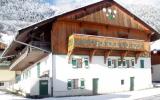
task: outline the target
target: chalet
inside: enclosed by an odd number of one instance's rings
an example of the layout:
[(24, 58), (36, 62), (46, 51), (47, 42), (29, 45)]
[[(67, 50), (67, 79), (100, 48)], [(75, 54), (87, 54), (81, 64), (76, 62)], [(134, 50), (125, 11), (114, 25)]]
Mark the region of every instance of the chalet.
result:
[(12, 86), (11, 85), (12, 89), (16, 89), (26, 96), (26, 95), (33, 96), (37, 95), (42, 96), (63, 96), (86, 95), (92, 95), (125, 91), (130, 91), (144, 89), (152, 87), (151, 70), (150, 41), (154, 41), (159, 37), (158, 32), (144, 22), (133, 14), (114, 1), (112, 0), (104, 0), (66, 13), (65, 13), (43, 21), (33, 25), (25, 28), (19, 31), (19, 32), (13, 41), (4, 52), (2, 56), (16, 55), (16, 57), (11, 60), (10, 70), (15, 71), (20, 71), (19, 75), (21, 78), (17, 83)]
[[(9, 61), (4, 61), (2, 58), (0, 61), (0, 89), (6, 89), (7, 86), (10, 86), (8, 85), (14, 82), (15, 82), (15, 78), (16, 74), (15, 71), (10, 71), (8, 70), (10, 63)], [(4, 43), (0, 42), (0, 54), (2, 54), (2, 53), (6, 47), (6, 45)]]

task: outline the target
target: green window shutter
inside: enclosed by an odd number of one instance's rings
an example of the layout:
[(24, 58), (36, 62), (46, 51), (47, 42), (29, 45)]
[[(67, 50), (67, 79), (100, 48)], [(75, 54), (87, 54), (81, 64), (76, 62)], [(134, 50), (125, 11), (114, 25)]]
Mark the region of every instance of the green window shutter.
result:
[(81, 84), (80, 88), (83, 89), (85, 88), (85, 80), (83, 79), (81, 79), (80, 83), (81, 81), (80, 85)]
[(131, 62), (132, 68), (135, 64), (135, 63), (133, 59), (132, 58)]
[(72, 67), (75, 68), (77, 67), (77, 60), (76, 59), (72, 59)]
[(84, 60), (85, 68), (89, 68), (89, 62), (88, 58), (85, 58)]
[(126, 66), (126, 62), (127, 61), (123, 60), (123, 66)]
[(112, 62), (111, 63), (111, 59), (108, 59), (108, 66), (111, 66)]
[(144, 60), (140, 60), (140, 67), (143, 68), (144, 68)]
[(40, 63), (41, 62), (37, 63), (37, 77), (40, 77)]
[(72, 86), (72, 80), (68, 80), (67, 85), (67, 89), (70, 90), (71, 90)]

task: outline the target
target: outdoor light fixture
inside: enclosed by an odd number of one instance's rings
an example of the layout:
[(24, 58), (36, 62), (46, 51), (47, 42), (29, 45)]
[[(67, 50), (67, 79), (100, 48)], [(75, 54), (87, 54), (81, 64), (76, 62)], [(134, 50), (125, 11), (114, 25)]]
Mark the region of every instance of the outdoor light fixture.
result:
[(107, 18), (111, 20), (116, 18), (117, 12), (116, 10), (110, 8), (106, 9), (108, 8), (103, 8), (102, 10), (105, 14), (106, 12), (106, 16), (109, 17)]
[(155, 48), (153, 51), (153, 54), (157, 54), (157, 50)]

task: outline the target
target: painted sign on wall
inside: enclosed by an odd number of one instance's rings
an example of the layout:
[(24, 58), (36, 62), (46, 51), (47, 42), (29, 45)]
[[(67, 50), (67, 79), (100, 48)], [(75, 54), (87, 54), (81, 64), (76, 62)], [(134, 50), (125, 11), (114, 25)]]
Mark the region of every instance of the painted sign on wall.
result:
[(103, 49), (107, 49), (118, 50), (122, 50), (139, 51), (143, 51), (148, 52), (150, 50), (150, 46), (148, 42), (145, 42), (141, 40), (126, 39), (118, 38), (114, 38), (99, 36), (85, 35), (75, 34), (73, 35), (69, 38), (68, 51), (72, 50), (74, 48), (86, 48)]

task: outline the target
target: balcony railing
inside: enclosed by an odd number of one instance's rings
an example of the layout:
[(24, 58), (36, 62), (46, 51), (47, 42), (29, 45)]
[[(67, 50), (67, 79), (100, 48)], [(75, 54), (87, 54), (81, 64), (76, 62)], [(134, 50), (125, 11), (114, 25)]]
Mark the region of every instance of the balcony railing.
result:
[(35, 41), (31, 41), (30, 44), (37, 47), (49, 50), (50, 48), (50, 43), (48, 42)]
[(68, 49), (68, 52), (72, 51), (75, 48), (80, 48), (97, 49), (102, 49), (119, 50), (135, 51), (144, 52), (148, 52), (150, 51), (150, 47), (149, 42), (146, 42), (142, 40), (130, 39), (119, 38), (109, 37), (99, 36), (89, 35), (75, 34), (69, 37)]

